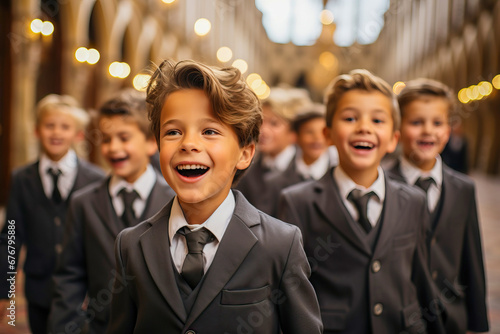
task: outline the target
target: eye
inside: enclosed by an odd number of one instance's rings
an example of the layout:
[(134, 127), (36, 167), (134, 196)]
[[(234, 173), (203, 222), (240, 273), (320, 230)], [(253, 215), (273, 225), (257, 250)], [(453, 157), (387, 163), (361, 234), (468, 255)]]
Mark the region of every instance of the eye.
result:
[(204, 135), (216, 135), (219, 133), (216, 130), (212, 129), (205, 129), (203, 132)]
[(435, 121), (434, 124), (434, 125), (438, 127), (444, 124), (443, 123), (442, 121)]
[(414, 126), (417, 126), (422, 124), (423, 122), (420, 120), (412, 120), (414, 121), (410, 121), (409, 123)]
[(107, 137), (103, 137), (102, 142), (103, 143), (110, 143), (111, 139), (112, 138), (105, 136)]
[(377, 118), (373, 119), (373, 122), (377, 124), (381, 124), (385, 122), (384, 120)]
[(344, 117), (343, 120), (347, 122), (354, 122), (355, 120), (355, 118), (350, 116), (346, 116), (348, 117)]
[(169, 130), (165, 131), (164, 137), (165, 136), (171, 136), (180, 135), (180, 131), (179, 130), (171, 129), (173, 130)]

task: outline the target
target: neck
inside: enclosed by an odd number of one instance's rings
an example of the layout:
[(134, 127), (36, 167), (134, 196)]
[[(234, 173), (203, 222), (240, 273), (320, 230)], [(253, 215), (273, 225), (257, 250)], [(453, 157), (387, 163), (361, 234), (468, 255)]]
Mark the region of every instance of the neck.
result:
[(406, 157), (407, 160), (421, 170), (425, 172), (427, 172), (431, 171), (434, 167), (436, 163), (436, 159), (435, 158), (430, 160), (423, 160), (419, 162), (413, 160), (408, 157)]
[(178, 198), (179, 203), (183, 211), (185, 219), (189, 225), (198, 225), (204, 223), (217, 209), (224, 201), (229, 193), (229, 188), (225, 194), (226, 195), (221, 195), (214, 198), (209, 198), (201, 202), (191, 203), (187, 203)]
[(378, 176), (378, 169), (376, 168), (372, 170), (347, 170), (343, 168), (344, 172), (357, 184), (362, 186), (366, 188), (368, 188), (377, 180)]
[(56, 155), (51, 155), (46, 152), (47, 153), (45, 153), (50, 160), (55, 162), (59, 162), (68, 152), (62, 153), (64, 154)]
[(314, 157), (303, 155), (303, 158), (302, 156), (304, 163), (308, 166), (309, 166), (315, 162), (319, 157)]

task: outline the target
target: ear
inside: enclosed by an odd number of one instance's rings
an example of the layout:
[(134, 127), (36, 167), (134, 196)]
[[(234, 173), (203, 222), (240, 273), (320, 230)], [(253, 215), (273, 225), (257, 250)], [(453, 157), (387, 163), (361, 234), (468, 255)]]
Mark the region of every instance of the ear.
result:
[(146, 139), (146, 151), (149, 157), (150, 157), (155, 154), (158, 150), (157, 144), (155, 139), (154, 136), (150, 136), (152, 137)]
[(251, 163), (255, 153), (255, 143), (252, 143), (242, 148), (240, 159), (236, 165), (237, 170), (243, 170), (249, 167)]
[(394, 131), (391, 139), (388, 145), (387, 149), (387, 153), (391, 153), (394, 152), (397, 146), (400, 136), (400, 132), (401, 131), (398, 130)]

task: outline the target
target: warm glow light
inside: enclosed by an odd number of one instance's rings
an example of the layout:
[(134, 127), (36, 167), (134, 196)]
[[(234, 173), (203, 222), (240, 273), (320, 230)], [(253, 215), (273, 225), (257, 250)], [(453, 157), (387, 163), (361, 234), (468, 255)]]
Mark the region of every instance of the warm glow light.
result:
[(263, 94), (259, 95), (258, 96), (259, 99), (267, 99), (265, 98), (269, 97), (270, 93), (270, 89), (269, 86), (266, 85), (266, 89)]
[(474, 85), (473, 87), (472, 85), (471, 95), (471, 99), (473, 100), (477, 100), (481, 98), (480, 95), (478, 86)]
[(471, 87), (470, 85), (467, 89), (466, 87), (466, 95), (470, 100), (474, 100), (473, 99), (472, 91), (475, 86), (473, 84)]
[[(249, 74), (246, 80), (247, 84), (251, 87), (254, 81), (258, 80), (261, 81), (262, 79), (260, 75), (256, 73), (252, 73), (250, 74)], [(260, 83), (259, 84), (260, 86)]]
[(232, 50), (228, 47), (222, 47), (218, 49), (217, 54), (217, 59), (221, 62), (225, 62), (229, 61), (232, 57), (233, 55)]
[(245, 73), (248, 69), (248, 65), (246, 61), (242, 59), (237, 59), (233, 62), (232, 66), (238, 69), (242, 74)]
[(88, 57), (87, 62), (90, 64), (95, 64), (99, 61), (100, 57), (100, 55), (99, 51), (93, 48), (88, 50)]
[(467, 103), (471, 100), (470, 99), (467, 95), (467, 88), (462, 88), (458, 93), (458, 98), (461, 103)]
[(42, 31), (43, 23), (40, 19), (34, 19), (31, 23), (30, 28), (31, 26), (31, 30), (35, 33), (40, 33)]
[(498, 90), (500, 90), (500, 74), (498, 75), (496, 75), (492, 80), (493, 87)]
[(89, 58), (89, 51), (88, 49), (84, 47), (81, 47), (77, 49), (75, 53), (75, 58), (80, 62), (84, 62), (88, 60)]
[(327, 69), (330, 69), (334, 67), (338, 64), (338, 61), (334, 54), (328, 51), (324, 51), (326, 52), (322, 52), (319, 57), (319, 63), (324, 67)]
[(199, 36), (204, 36), (208, 34), (210, 32), (211, 28), (211, 24), (209, 20), (205, 18), (199, 18), (195, 23), (194, 27), (195, 33)]
[(109, 68), (109, 72), (111, 76), (119, 78), (126, 78), (130, 73), (130, 67), (127, 63), (123, 62), (114, 62), (110, 64)]
[(263, 95), (269, 87), (268, 86), (266, 83), (262, 81), (261, 85), (254, 90), (255, 94), (259, 96)]
[(136, 90), (141, 91), (145, 91), (147, 88), (151, 76), (147, 74), (138, 74), (134, 77), (133, 82), (133, 86)]
[(320, 15), (320, 20), (323, 25), (328, 25), (332, 23), (333, 23), (334, 19), (333, 13), (330, 11), (325, 9), (325, 10), (322, 11)]
[(492, 92), (493, 87), (492, 87), (491, 83), (490, 83), (486, 81), (483, 81), (478, 84), (479, 89), (479, 93), (483, 96), (487, 96), (491, 94)]
[(404, 82), (398, 81), (393, 86), (393, 92), (397, 95), (399, 95), (402, 90), (406, 87), (406, 84)]
[(170, 4), (176, 1), (174, 0), (163, 0), (161, 1), (167, 4)]
[(48, 36), (52, 34), (54, 31), (54, 25), (49, 21), (44, 21), (41, 29), (41, 33), (45, 36)]

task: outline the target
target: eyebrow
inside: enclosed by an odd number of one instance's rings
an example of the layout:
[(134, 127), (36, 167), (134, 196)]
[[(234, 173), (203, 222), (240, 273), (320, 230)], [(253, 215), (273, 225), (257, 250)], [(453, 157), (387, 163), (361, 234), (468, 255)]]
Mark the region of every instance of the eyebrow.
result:
[[(197, 120), (199, 124), (208, 123), (213, 123), (222, 125), (224, 123), (222, 123), (214, 118), (205, 118)], [(163, 128), (168, 125), (181, 123), (183, 122), (179, 119), (170, 119), (162, 124), (161, 127)]]

